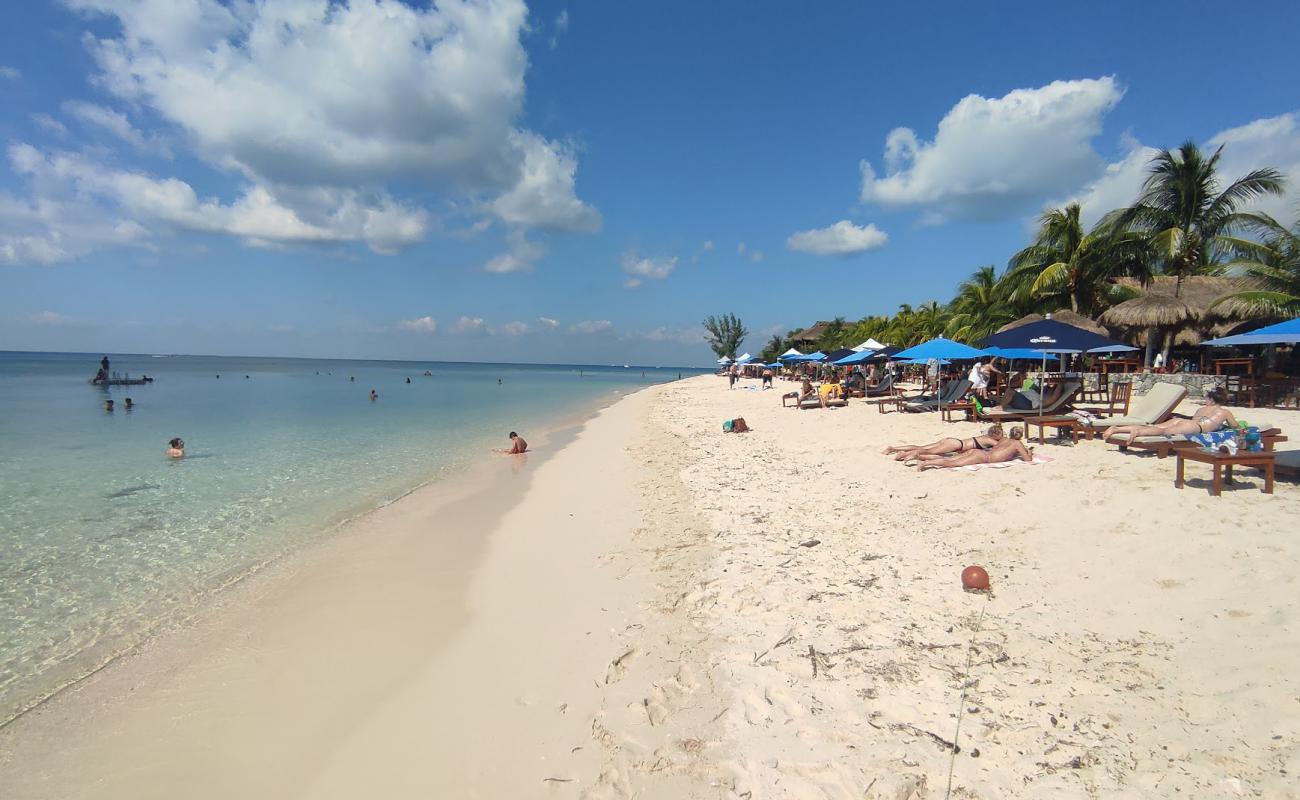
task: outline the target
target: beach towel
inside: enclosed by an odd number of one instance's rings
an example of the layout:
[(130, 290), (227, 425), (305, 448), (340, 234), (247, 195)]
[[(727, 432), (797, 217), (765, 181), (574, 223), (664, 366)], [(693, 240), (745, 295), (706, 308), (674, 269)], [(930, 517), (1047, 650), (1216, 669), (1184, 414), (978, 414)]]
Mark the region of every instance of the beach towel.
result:
[[(1230, 445), (1231, 451), (1236, 452), (1238, 430), (1230, 428), (1206, 433), (1188, 434), (1183, 437), (1187, 440), (1193, 442), (1208, 450), (1212, 450), (1222, 445)], [(1255, 427), (1247, 427), (1244, 432), (1245, 450), (1258, 452), (1263, 450), (1259, 429)]]
[(1049, 456), (1035, 454), (1032, 462), (1026, 462), (1019, 459), (1009, 462), (987, 463), (950, 467), (944, 469), (948, 471), (959, 470), (976, 471), (984, 469), (998, 469), (1009, 468), (1018, 465), (1037, 465), (1052, 462), (1053, 458)]

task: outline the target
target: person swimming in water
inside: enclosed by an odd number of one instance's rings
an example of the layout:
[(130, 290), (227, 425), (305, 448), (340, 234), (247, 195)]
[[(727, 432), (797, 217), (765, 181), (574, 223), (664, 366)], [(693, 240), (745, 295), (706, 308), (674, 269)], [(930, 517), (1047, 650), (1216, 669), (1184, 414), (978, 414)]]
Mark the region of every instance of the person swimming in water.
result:
[(186, 443), (179, 437), (175, 437), (169, 441), (169, 447), (165, 454), (172, 459), (179, 459), (185, 456), (184, 448)]
[(378, 395), (376, 390), (372, 388), (369, 393), (369, 398), (372, 402), (378, 400)]
[(111, 398), (104, 401), (104, 410), (107, 412), (114, 412), (114, 402)]
[(511, 431), (508, 436), (512, 442), (512, 446), (507, 449), (498, 449), (494, 451), (502, 454), (515, 455), (526, 453), (529, 444), (520, 436), (516, 432)]
[(130, 411), (133, 409), (134, 405), (133, 398), (127, 397), (124, 401), (125, 410)]

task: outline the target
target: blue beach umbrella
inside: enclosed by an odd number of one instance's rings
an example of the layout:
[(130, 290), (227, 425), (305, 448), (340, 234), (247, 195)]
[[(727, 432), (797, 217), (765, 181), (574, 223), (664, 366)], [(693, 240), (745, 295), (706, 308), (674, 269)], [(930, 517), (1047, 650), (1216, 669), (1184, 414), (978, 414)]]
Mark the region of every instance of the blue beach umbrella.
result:
[(1056, 320), (1045, 319), (990, 336), (977, 344), (981, 347), (990, 347), (1033, 350), (1042, 353), (1116, 352), (1122, 350), (1134, 350), (1138, 348)]
[[(1025, 348), (1010, 348), (986, 347), (985, 350), (991, 355), (1009, 360), (1013, 359), (1022, 360), (1039, 360), (1043, 358), (1044, 352)], [(1049, 356), (1049, 360), (1059, 360), (1058, 356)]]
[(1231, 346), (1297, 343), (1300, 339), (1300, 317), (1291, 320), (1257, 329), (1249, 332), (1207, 341), (1201, 344), (1215, 346)]
[[(983, 351), (945, 338), (940, 337), (898, 352), (893, 356), (894, 360), (905, 361), (953, 360), (960, 360), (980, 358), (986, 355)], [(940, 398), (939, 409), (942, 413), (942, 384), (940, 375), (936, 391)]]

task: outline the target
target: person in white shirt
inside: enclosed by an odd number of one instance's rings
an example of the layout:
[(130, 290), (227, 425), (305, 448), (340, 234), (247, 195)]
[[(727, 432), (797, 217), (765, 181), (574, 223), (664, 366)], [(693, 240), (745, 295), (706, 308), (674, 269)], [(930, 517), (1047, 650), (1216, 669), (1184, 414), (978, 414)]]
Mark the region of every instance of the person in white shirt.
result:
[(987, 363), (977, 361), (971, 369), (969, 373), (968, 378), (972, 385), (972, 389), (977, 395), (983, 399), (987, 399), (989, 379), (995, 373), (1001, 373), (993, 366), (991, 362)]

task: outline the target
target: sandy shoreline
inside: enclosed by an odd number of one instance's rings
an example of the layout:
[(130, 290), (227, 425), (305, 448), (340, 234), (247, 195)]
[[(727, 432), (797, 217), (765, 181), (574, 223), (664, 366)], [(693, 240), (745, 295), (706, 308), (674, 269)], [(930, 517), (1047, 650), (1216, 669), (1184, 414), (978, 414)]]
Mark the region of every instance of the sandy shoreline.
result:
[[(943, 424), (933, 415), (878, 414), (867, 406), (803, 412), (780, 408), (779, 392), (727, 391), (725, 380), (706, 376), (642, 390), (597, 413), (567, 444), (515, 473), (501, 460), (492, 491), (418, 492), (357, 522), (356, 529), (240, 601), (103, 673), (0, 732), (0, 795), (8, 797), (352, 797), (929, 798), (952, 797), (1295, 797), (1300, 758), (1299, 544), (1293, 539), (1300, 489), (1284, 481), (1267, 497), (1251, 472), (1221, 498), (1210, 498), (1200, 471), (1182, 491), (1172, 488), (1172, 460), (1118, 453), (1097, 443), (1041, 446), (1051, 463), (1000, 470), (916, 474), (878, 453), (887, 443), (973, 433), (974, 424)], [(962, 593), (957, 575), (969, 562), (987, 565), (995, 588), (990, 596)], [(1300, 434), (1300, 413), (1245, 410), (1242, 414)], [(742, 436), (721, 435), (721, 420), (743, 414), (755, 431)]]

